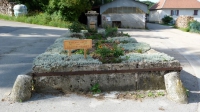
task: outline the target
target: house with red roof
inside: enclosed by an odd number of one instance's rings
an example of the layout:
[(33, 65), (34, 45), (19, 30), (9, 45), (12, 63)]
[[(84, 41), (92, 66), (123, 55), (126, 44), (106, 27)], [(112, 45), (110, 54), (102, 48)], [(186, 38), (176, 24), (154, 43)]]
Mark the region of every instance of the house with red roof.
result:
[(162, 18), (167, 15), (173, 17), (174, 20), (176, 20), (178, 16), (182, 15), (193, 16), (194, 18), (194, 20), (200, 21), (200, 0), (160, 0), (160, 1), (150, 8), (149, 15), (149, 21), (152, 22), (156, 22), (160, 23), (162, 22)]

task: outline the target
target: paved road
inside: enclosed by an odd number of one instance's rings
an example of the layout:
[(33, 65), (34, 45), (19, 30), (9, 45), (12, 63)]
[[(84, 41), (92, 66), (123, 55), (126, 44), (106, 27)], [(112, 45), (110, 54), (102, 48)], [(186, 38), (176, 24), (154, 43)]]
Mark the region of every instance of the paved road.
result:
[[(0, 112), (41, 112), (45, 111), (52, 112), (56, 111), (59, 112), (108, 112), (112, 111), (119, 112), (163, 112), (161, 111), (170, 112), (198, 112), (199, 94), (199, 74), (198, 68), (200, 68), (200, 47), (198, 43), (200, 42), (200, 36), (196, 34), (187, 33), (171, 28), (167, 26), (163, 26), (154, 24), (148, 24), (149, 30), (124, 30), (140, 41), (145, 42), (150, 44), (153, 48), (159, 51), (164, 52), (174, 57), (180, 61), (183, 67), (183, 71), (181, 73), (181, 78), (184, 84), (190, 91), (189, 104), (178, 104), (174, 102), (170, 101), (165, 97), (155, 98), (146, 98), (141, 101), (129, 100), (120, 100), (109, 98), (102, 100), (96, 100), (98, 99), (84, 97), (72, 94), (70, 95), (59, 95), (61, 96), (53, 95), (47, 95), (37, 94), (33, 96), (31, 100), (23, 103), (14, 103), (6, 101), (0, 101)], [(5, 95), (9, 93), (13, 85), (15, 79), (17, 75), (22, 74), (28, 72), (31, 68), (31, 64), (34, 58), (39, 54), (43, 52), (48, 46), (52, 44), (54, 40), (62, 34), (66, 32), (66, 29), (57, 28), (26, 24), (4, 21), (0, 20), (0, 99), (3, 99)]]
[(15, 22), (12, 22), (0, 20), (0, 98), (1, 100), (4, 95), (5, 91), (9, 92), (11, 87), (12, 87), (17, 75), (29, 72), (31, 70), (32, 64), (33, 59), (39, 54), (43, 53), (47, 47), (53, 43), (55, 39), (59, 37), (64, 33), (66, 33), (66, 29), (57, 28), (51, 27), (47, 27), (36, 25), (27, 24)]

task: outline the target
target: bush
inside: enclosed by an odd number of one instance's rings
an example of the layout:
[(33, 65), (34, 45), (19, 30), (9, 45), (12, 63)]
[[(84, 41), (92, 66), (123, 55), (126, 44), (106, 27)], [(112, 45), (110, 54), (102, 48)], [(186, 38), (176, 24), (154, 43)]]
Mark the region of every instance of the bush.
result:
[(112, 37), (116, 36), (118, 32), (116, 31), (118, 31), (117, 27), (112, 28), (114, 27), (107, 27), (105, 30), (105, 36), (108, 37)]
[(190, 32), (200, 33), (200, 22), (196, 21), (193, 21), (189, 23), (189, 26)]
[(82, 23), (77, 22), (73, 22), (69, 27), (70, 31), (72, 32), (76, 32), (77, 33), (82, 32), (80, 31), (85, 29), (84, 25), (80, 24)]
[(162, 18), (163, 23), (166, 24), (170, 23), (173, 19), (171, 16), (164, 16), (166, 17)]

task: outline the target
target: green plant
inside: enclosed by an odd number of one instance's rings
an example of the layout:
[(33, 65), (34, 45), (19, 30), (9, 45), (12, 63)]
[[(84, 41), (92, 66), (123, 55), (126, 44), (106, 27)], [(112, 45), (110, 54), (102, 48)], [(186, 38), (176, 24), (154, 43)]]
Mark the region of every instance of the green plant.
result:
[(170, 23), (173, 19), (171, 16), (164, 16), (166, 17), (162, 18), (163, 23), (166, 24)]
[(151, 90), (148, 94), (148, 97), (155, 97), (155, 95)]
[(98, 34), (95, 34), (91, 35), (85, 37), (88, 39), (97, 39), (101, 40), (103, 37), (103, 35), (101, 34), (96, 33)]
[(98, 46), (95, 52), (98, 56), (100, 61), (103, 63), (119, 63), (123, 60), (119, 57), (122, 56), (124, 55), (124, 49), (120, 47), (119, 47), (114, 43), (111, 44), (111, 45), (104, 43), (105, 44), (101, 43), (96, 44), (98, 45)]
[(123, 33), (123, 36), (132, 37), (127, 33)]
[(191, 21), (193, 22), (189, 22), (189, 26), (190, 32), (200, 33), (200, 22), (196, 21)]
[(189, 27), (185, 28), (177, 28), (185, 32), (189, 32), (190, 30), (190, 28)]
[(157, 96), (164, 96), (166, 94), (163, 92), (159, 92), (158, 91)]
[(105, 30), (105, 36), (108, 37), (112, 37), (116, 36), (118, 32), (116, 31), (118, 31), (117, 27), (112, 28), (114, 27), (107, 27)]
[(141, 49), (137, 49), (136, 52), (139, 53), (143, 53), (143, 50)]
[(75, 54), (84, 54), (84, 50), (82, 49), (80, 49), (76, 51)]
[(87, 28), (88, 32), (92, 34), (96, 34), (98, 32), (96, 31), (98, 30), (94, 29)]
[[(75, 53), (76, 54), (83, 54), (84, 56), (84, 49), (78, 49), (80, 50), (76, 50)], [(88, 49), (86, 53), (87, 54), (89, 54)]]
[(25, 16), (20, 16), (16, 18), (17, 17), (6, 16), (8, 15), (1, 15), (0, 13), (0, 18), (6, 20), (16, 21), (23, 22), (27, 23), (34, 24), (44, 25), (57, 27), (68, 28), (71, 23), (72, 22), (62, 20), (58, 18), (52, 17), (50, 17), (52, 16), (46, 13), (42, 13), (32, 12), (31, 13)]
[(90, 90), (91, 90), (93, 94), (101, 93), (101, 91), (99, 87), (99, 84), (97, 83), (93, 85)]
[(74, 21), (76, 22), (74, 22), (69, 26), (69, 30), (72, 32), (74, 32), (78, 33), (82, 30), (85, 29), (83, 25), (78, 22)]
[(188, 98), (189, 96), (189, 90), (185, 88), (185, 91)]
[(69, 37), (76, 38), (83, 39), (83, 36), (80, 34), (73, 34)]

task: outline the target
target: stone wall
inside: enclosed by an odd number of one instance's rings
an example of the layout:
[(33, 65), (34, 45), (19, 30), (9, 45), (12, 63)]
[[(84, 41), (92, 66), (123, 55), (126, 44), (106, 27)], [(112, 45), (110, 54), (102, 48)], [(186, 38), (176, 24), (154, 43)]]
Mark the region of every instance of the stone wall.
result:
[(0, 14), (4, 14), (13, 16), (14, 14), (14, 10), (13, 9), (14, 5), (17, 5), (15, 4), (17, 3), (12, 0), (0, 0)]
[[(81, 91), (88, 92), (93, 85), (97, 83), (100, 85), (100, 89), (103, 91), (115, 91), (144, 90), (154, 90), (165, 89), (164, 76), (166, 73), (171, 72), (168, 70), (166, 71), (147, 72), (129, 73), (115, 73), (97, 74), (73, 75), (67, 74), (64, 76), (50, 76), (34, 77), (35, 83), (35, 90), (38, 92), (56, 92), (61, 91), (65, 93), (71, 92), (72, 91), (79, 92)], [(79, 67), (81, 66), (74, 67), (71, 69), (67, 67), (62, 67), (59, 71), (65, 72), (74, 71), (91, 71), (95, 70), (99, 71), (104, 70), (126, 70), (138, 68), (143, 69), (148, 68), (152, 68), (180, 67), (180, 63), (178, 61), (174, 60), (175, 61), (165, 62), (153, 63), (139, 62), (124, 64), (118, 63), (120, 64), (106, 64), (89, 66), (85, 66)], [(39, 72), (41, 68), (36, 68), (35, 67), (34, 72)]]
[(179, 16), (176, 20), (175, 25), (177, 26), (175, 27), (182, 28), (187, 28), (188, 27), (188, 23), (193, 20), (194, 20), (194, 17), (190, 16)]

